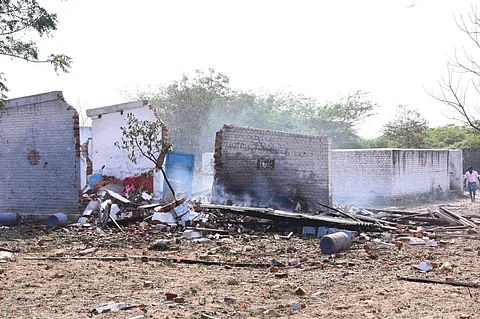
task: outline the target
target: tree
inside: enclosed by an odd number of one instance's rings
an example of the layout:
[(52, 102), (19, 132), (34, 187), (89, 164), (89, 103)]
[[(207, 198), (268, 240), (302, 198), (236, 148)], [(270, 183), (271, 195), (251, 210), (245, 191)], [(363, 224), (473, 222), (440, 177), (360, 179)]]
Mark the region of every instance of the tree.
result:
[(127, 116), (127, 121), (125, 126), (120, 127), (122, 134), (121, 144), (119, 141), (115, 142), (116, 146), (127, 151), (129, 160), (136, 164), (140, 156), (142, 156), (150, 161), (155, 165), (154, 168), (161, 171), (175, 199), (175, 193), (167, 178), (162, 166), (166, 154), (172, 151), (172, 146), (166, 137), (165, 127), (164, 123), (159, 120), (155, 121), (138, 120), (131, 112)]
[(156, 108), (159, 115), (169, 128), (169, 135), (177, 150), (194, 153), (197, 159), (201, 159), (201, 153), (212, 151), (215, 129), (219, 129), (217, 120), (218, 114), (223, 112), (231, 96), (231, 91), (228, 77), (211, 69), (206, 72), (198, 70), (192, 75), (183, 74), (181, 79), (173, 82), (166, 86), (157, 87), (145, 92), (138, 92), (137, 96), (143, 99), (148, 99)]
[(361, 147), (361, 139), (358, 135), (356, 127), (366, 119), (375, 114), (372, 112), (376, 109), (377, 105), (370, 101), (368, 93), (358, 91), (341, 98), (336, 102), (330, 102), (325, 105), (316, 104), (313, 109), (307, 111), (312, 112), (309, 117), (306, 113), (305, 115), (307, 126), (307, 132), (318, 135), (325, 135), (332, 138), (334, 148), (357, 148)]
[(230, 81), (229, 77), (212, 69), (205, 72), (198, 70), (191, 74), (184, 74), (181, 79), (165, 86), (155, 87), (143, 92), (137, 92), (136, 97), (149, 100), (157, 109), (159, 115), (165, 122), (169, 129), (169, 135), (177, 150), (194, 153), (199, 161), (203, 152), (212, 152), (214, 148), (215, 133), (225, 124), (229, 124), (307, 134), (326, 135), (332, 137), (334, 147), (358, 147), (360, 139), (355, 127), (371, 114), (376, 105), (368, 100), (366, 93), (356, 92), (334, 103), (321, 104), (314, 98), (299, 94), (281, 91), (273, 92), (258, 92), (235, 90), (230, 87)]
[(428, 148), (451, 149), (476, 149), (480, 148), (480, 136), (477, 131), (469, 126), (446, 125), (441, 127), (429, 128), (426, 132), (426, 136), (425, 141)]
[(392, 120), (384, 126), (382, 130), (383, 136), (389, 140), (389, 147), (400, 148), (425, 148), (426, 144), (425, 140), (426, 136), (426, 132), (428, 128), (428, 121), (422, 117), (418, 110), (409, 108), (407, 105), (399, 105), (397, 111), (397, 112)]
[[(57, 15), (49, 12), (39, 5), (36, 0), (0, 0), (0, 55), (14, 59), (21, 59), (29, 62), (40, 63), (49, 63), (53, 65), (55, 72), (61, 71), (68, 72), (72, 62), (71, 58), (63, 54), (51, 54), (41, 58), (39, 54), (40, 52), (34, 40), (23, 40), (24, 35), (33, 32), (37, 34), (41, 37), (46, 36), (51, 36), (51, 33), (57, 29)], [(0, 108), (3, 108), (8, 88), (5, 83), (6, 79), (4, 73), (0, 73)]]
[[(473, 54), (469, 54), (464, 47), (463, 52), (459, 55), (456, 51), (454, 57), (447, 64), (447, 76), (442, 78), (438, 83), (438, 92), (432, 91), (429, 95), (450, 107), (454, 114), (453, 118), (471, 127), (478, 132), (480, 132), (480, 109), (476, 101), (480, 93), (480, 65), (476, 62), (478, 58)], [(476, 49), (480, 49), (480, 41), (479, 37), (480, 31), (480, 16), (477, 11), (472, 5), (471, 10), (467, 17), (460, 15), (460, 18), (455, 20), (459, 29), (467, 36)]]

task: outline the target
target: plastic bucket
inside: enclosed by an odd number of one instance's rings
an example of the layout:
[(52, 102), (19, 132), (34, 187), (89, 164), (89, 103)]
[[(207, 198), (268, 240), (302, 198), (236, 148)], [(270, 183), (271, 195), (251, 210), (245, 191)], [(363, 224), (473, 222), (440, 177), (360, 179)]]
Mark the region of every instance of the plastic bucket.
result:
[(7, 226), (16, 226), (19, 224), (21, 217), (19, 213), (5, 212), (7, 213), (0, 213), (0, 225)]
[(57, 214), (50, 215), (47, 220), (48, 227), (49, 226), (53, 228), (56, 227), (63, 227), (67, 225), (68, 221), (68, 217), (63, 213), (55, 213)]
[(335, 233), (323, 236), (320, 241), (320, 245), (321, 251), (325, 254), (334, 254), (344, 250), (348, 250), (352, 245), (351, 241), (348, 236), (348, 235), (342, 232)]

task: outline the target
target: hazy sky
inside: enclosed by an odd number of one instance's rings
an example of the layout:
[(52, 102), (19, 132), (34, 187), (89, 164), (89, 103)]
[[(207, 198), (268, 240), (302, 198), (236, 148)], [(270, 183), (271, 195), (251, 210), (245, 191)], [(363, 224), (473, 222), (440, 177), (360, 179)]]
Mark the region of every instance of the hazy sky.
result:
[(125, 102), (124, 90), (135, 91), (137, 87), (166, 83), (179, 78), (181, 73), (211, 67), (230, 76), (233, 87), (243, 89), (289, 90), (317, 97), (321, 101), (335, 101), (339, 95), (359, 90), (371, 93), (371, 99), (380, 105), (379, 114), (363, 126), (361, 132), (366, 137), (374, 136), (379, 128), (393, 116), (396, 105), (406, 104), (419, 109), (432, 125), (444, 125), (448, 120), (441, 114), (444, 107), (426, 94), (446, 72), (446, 63), (458, 48), (470, 43), (455, 24), (454, 15), (466, 14), (470, 11), (471, 1), (459, 0), (329, 0), (298, 1), (264, 0), (220, 1), (104, 0), (40, 0), (49, 10), (58, 14), (59, 24), (53, 38), (38, 41), (42, 53), (66, 53), (75, 60), (70, 73), (57, 76), (51, 67), (0, 57), (0, 65), (8, 80), (10, 98), (56, 90), (61, 90), (72, 105), (79, 103), (90, 108)]

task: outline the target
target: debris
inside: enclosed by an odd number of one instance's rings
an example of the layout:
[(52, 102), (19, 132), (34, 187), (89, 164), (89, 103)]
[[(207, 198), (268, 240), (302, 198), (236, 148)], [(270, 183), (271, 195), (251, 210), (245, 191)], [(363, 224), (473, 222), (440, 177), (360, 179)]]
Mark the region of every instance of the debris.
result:
[(453, 281), (449, 281), (445, 280), (446, 281), (430, 279), (422, 278), (405, 277), (401, 276), (397, 276), (398, 279), (407, 281), (423, 283), (448, 284), (446, 285), (460, 286), (474, 288), (480, 288), (480, 285), (476, 283), (464, 282)]
[(8, 251), (0, 251), (0, 263), (5, 263), (5, 262), (13, 260), (13, 253)]
[(109, 312), (116, 312), (120, 310), (126, 310), (138, 307), (138, 305), (127, 305), (123, 303), (108, 302), (107, 304), (95, 307), (96, 308), (91, 309), (91, 313), (97, 314)]
[(96, 252), (98, 249), (98, 247), (91, 247), (93, 248), (88, 248), (78, 252), (78, 255), (83, 256)]
[(119, 194), (111, 190), (107, 190), (107, 193), (114, 198), (124, 203), (131, 203), (131, 201)]
[(199, 301), (199, 305), (205, 305), (206, 303), (206, 298), (203, 296), (199, 296), (198, 303)]
[(305, 304), (300, 304), (302, 303), (294, 302), (296, 303), (292, 303), (292, 309), (295, 310), (300, 310), (306, 307)]
[(344, 219), (336, 217), (330, 217), (324, 216), (295, 213), (271, 209), (272, 208), (261, 208), (238, 206), (233, 206), (210, 204), (200, 204), (201, 207), (209, 209), (217, 209), (225, 213), (229, 213), (249, 216), (283, 222), (287, 222), (293, 226), (310, 226), (314, 227), (317, 226), (337, 227), (350, 230), (359, 230), (361, 229), (373, 231), (391, 229), (385, 226), (371, 223), (358, 222), (348, 219)]
[(287, 278), (288, 276), (288, 274), (286, 273), (275, 273), (275, 278)]
[(281, 317), (281, 315), (273, 309), (268, 309), (270, 310), (266, 310), (262, 313), (264, 314), (272, 317)]
[(418, 268), (420, 271), (427, 272), (433, 269), (433, 267), (431, 263), (429, 262), (421, 262), (418, 266)]
[(224, 299), (224, 301), (225, 303), (230, 305), (236, 303), (236, 300), (233, 298), (225, 296)]
[(295, 290), (295, 294), (301, 296), (306, 295), (306, 293), (304, 289), (300, 287), (299, 287)]
[(173, 300), (178, 297), (178, 294), (171, 292), (167, 292), (166, 294), (165, 292), (166, 300)]
[(185, 301), (186, 300), (182, 297), (176, 297), (172, 300), (176, 303), (184, 303)]

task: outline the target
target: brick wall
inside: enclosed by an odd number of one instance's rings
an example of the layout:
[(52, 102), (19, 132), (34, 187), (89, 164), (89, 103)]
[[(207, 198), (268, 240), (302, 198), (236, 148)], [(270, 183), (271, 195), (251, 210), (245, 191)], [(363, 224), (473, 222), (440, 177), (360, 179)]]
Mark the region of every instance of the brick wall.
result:
[(360, 150), (333, 150), (333, 199), (336, 203), (361, 205), (388, 201), (393, 198), (399, 198), (433, 193), (437, 190), (450, 191), (450, 178), (452, 174), (448, 150), (413, 150), (391, 149), (364, 149)]
[(336, 203), (349, 204), (362, 204), (378, 198), (387, 197), (392, 193), (393, 179), (393, 163), (391, 150), (377, 149), (373, 150), (332, 150), (333, 162), (332, 174), (333, 186), (333, 200)]
[(0, 190), (0, 212), (19, 212), (24, 217), (45, 217), (53, 213), (62, 212), (73, 215), (78, 215), (80, 185), (79, 164), (79, 154), (80, 150), (78, 116), (77, 112), (65, 102), (61, 91), (42, 94), (15, 99), (8, 101), (6, 113), (0, 112), (0, 179), (2, 183)]
[(448, 150), (392, 150), (394, 182), (392, 192), (393, 197), (398, 196), (413, 195), (432, 192), (439, 190), (445, 191), (450, 189), (449, 167), (448, 160)]
[(331, 140), (327, 137), (310, 136), (276, 131), (263, 130), (226, 125), (217, 133), (215, 146), (214, 181), (212, 202), (221, 203), (228, 199), (233, 199), (234, 203), (244, 203), (254, 205), (264, 204), (272, 200), (278, 204), (287, 198), (313, 203), (317, 201), (327, 204), (331, 204)]

